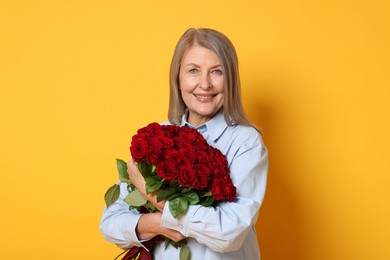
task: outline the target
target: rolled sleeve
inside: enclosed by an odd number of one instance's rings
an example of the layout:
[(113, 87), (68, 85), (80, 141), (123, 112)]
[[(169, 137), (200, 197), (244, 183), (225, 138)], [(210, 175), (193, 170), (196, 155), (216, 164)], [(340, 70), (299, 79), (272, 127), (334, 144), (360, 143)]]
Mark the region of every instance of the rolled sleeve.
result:
[(144, 247), (138, 237), (136, 233), (136, 227), (141, 216), (136, 210), (129, 210), (129, 205), (123, 200), (128, 194), (127, 188), (127, 184), (121, 183), (120, 186), (120, 197), (115, 203), (110, 206), (105, 208), (102, 217), (100, 224), (100, 230), (106, 240), (115, 244), (119, 247), (123, 249), (129, 248), (135, 246)]
[(161, 226), (175, 230), (181, 233), (185, 236), (188, 236), (187, 231), (188, 226), (189, 222), (196, 211), (200, 206), (194, 205), (196, 206), (190, 206), (185, 214), (176, 218), (172, 215), (169, 209), (169, 201), (167, 201), (164, 207), (162, 214)]

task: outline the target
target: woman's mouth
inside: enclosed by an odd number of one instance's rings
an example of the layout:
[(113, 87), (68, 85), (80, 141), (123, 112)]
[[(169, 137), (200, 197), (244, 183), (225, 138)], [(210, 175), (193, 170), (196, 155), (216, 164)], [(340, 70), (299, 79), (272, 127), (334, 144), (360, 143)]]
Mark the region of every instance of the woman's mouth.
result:
[(212, 100), (212, 98), (216, 96), (217, 94), (210, 95), (206, 95), (194, 94), (195, 97), (199, 100), (203, 102), (206, 102)]

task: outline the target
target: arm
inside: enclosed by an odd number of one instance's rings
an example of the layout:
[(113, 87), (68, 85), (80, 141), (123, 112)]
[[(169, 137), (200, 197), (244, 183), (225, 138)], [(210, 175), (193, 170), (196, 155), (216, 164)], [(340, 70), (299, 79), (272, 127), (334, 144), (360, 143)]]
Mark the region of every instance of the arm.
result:
[(140, 172), (132, 159), (131, 158), (127, 164), (127, 169), (128, 175), (133, 184), (135, 185), (145, 199), (149, 201), (161, 212), (162, 212), (165, 205), (165, 200), (163, 200), (159, 202), (157, 202), (157, 195), (154, 193), (147, 194), (146, 189), (146, 182), (144, 178)]
[(105, 208), (100, 225), (101, 232), (107, 241), (114, 243), (119, 247), (123, 249), (135, 246), (141, 247), (142, 245), (141, 241), (149, 240), (157, 235), (162, 235), (171, 239), (174, 241), (178, 241), (184, 238), (184, 236), (178, 232), (161, 226), (160, 224), (161, 220), (161, 213), (140, 214), (135, 210), (129, 210), (129, 206), (123, 199), (128, 195), (127, 184), (121, 183), (120, 186), (120, 196), (118, 200), (108, 208)]
[(183, 216), (177, 219), (173, 218), (169, 211), (169, 202), (166, 203), (163, 211), (162, 226), (179, 231), (188, 237), (193, 237), (200, 243), (206, 245), (214, 251), (223, 252), (233, 251), (239, 249), (244, 241), (250, 229), (254, 229), (260, 207), (264, 196), (268, 165), (267, 151), (257, 133), (254, 135), (250, 135), (243, 140), (237, 140), (232, 142), (229, 155), (227, 155), (230, 165), (231, 177), (235, 186), (237, 187), (238, 197), (233, 203), (224, 202), (215, 207), (190, 206), (188, 212)]
[(142, 245), (137, 236), (136, 232), (136, 228), (138, 221), (141, 216), (136, 210), (129, 211), (129, 205), (123, 200), (128, 194), (127, 188), (127, 184), (123, 183), (120, 183), (120, 196), (116, 202), (109, 207), (104, 209), (104, 210), (100, 225), (100, 230), (106, 240), (110, 242), (114, 243), (119, 247), (124, 249), (129, 247), (136, 246), (140, 247)]

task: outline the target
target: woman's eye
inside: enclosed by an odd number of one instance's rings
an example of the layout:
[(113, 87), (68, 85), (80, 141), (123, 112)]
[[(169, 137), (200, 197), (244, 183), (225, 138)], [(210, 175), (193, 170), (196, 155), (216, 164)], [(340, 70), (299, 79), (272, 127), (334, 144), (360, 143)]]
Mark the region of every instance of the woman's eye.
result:
[(212, 73), (218, 75), (222, 75), (222, 71), (218, 69), (219, 70), (213, 70)]
[(198, 69), (194, 68), (189, 70), (190, 73), (194, 73), (198, 72)]

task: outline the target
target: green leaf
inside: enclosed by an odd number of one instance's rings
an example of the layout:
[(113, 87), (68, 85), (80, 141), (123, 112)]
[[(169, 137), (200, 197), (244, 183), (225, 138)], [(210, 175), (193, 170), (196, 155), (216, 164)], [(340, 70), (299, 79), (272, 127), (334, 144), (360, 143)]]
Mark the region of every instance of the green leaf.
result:
[(130, 181), (127, 171), (127, 163), (124, 161), (120, 159), (116, 159), (117, 165), (117, 167), (119, 178), (120, 181), (126, 183), (130, 184), (131, 183), (131, 179)]
[(203, 197), (207, 197), (212, 196), (212, 195), (211, 191), (206, 192), (200, 193), (200, 196)]
[(144, 206), (147, 210), (148, 208), (148, 212), (156, 212), (158, 211), (154, 205), (149, 201), (147, 201), (147, 202)]
[(183, 196), (188, 199), (190, 205), (194, 205), (198, 203), (199, 201), (199, 197), (197, 193), (193, 191), (185, 193), (181, 196)]
[(180, 260), (189, 260), (190, 258), (190, 250), (188, 246), (186, 245), (182, 245), (180, 251)]
[(187, 240), (185, 238), (177, 242), (174, 241), (169, 239), (169, 244), (173, 246), (173, 247), (177, 249), (187, 244)]
[(129, 193), (124, 200), (128, 204), (133, 206), (136, 207), (144, 205), (147, 201), (141, 194), (138, 189), (135, 189), (135, 190)]
[(157, 197), (157, 202), (159, 202), (163, 200), (164, 199), (165, 199), (170, 195), (174, 193), (174, 189), (164, 189), (160, 190), (156, 193)]
[(173, 216), (174, 217), (176, 218), (178, 216), (185, 213), (187, 211), (188, 207), (188, 199), (183, 197), (178, 197), (170, 201), (169, 206), (170, 211)]
[(157, 190), (162, 186), (162, 182), (155, 182), (154, 184), (150, 185), (147, 183), (146, 182), (146, 186), (145, 186), (147, 194), (151, 193)]
[(176, 188), (180, 186), (177, 180), (172, 180), (174, 181), (169, 182), (169, 186), (173, 188)]
[(178, 197), (180, 197), (180, 194), (174, 193), (166, 197), (166, 200), (170, 201)]
[(147, 178), (146, 177), (151, 175), (152, 171), (152, 169), (153, 167), (148, 164), (145, 160), (141, 160), (143, 161), (137, 163), (137, 167), (143, 176), (143, 177)]
[(192, 188), (190, 187), (182, 187), (182, 193), (186, 193), (192, 190)]
[(214, 202), (215, 201), (214, 197), (210, 196), (208, 197), (206, 197), (208, 198), (200, 203), (201, 205), (206, 207), (211, 206)]
[(159, 181), (155, 178), (151, 176), (148, 176), (144, 178), (146, 183), (146, 184), (150, 185), (150, 186), (155, 184), (155, 183)]
[(141, 207), (143, 206), (139, 206), (135, 207), (136, 206), (129, 205), (129, 209), (130, 211), (134, 209), (138, 211), (139, 213), (141, 211)]
[(119, 185), (115, 184), (109, 188), (106, 192), (104, 196), (105, 202), (107, 207), (108, 207), (114, 203), (119, 197), (120, 193), (120, 189)]

